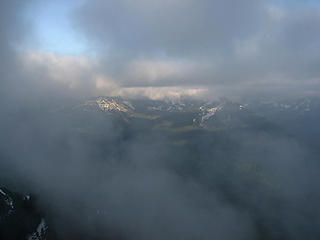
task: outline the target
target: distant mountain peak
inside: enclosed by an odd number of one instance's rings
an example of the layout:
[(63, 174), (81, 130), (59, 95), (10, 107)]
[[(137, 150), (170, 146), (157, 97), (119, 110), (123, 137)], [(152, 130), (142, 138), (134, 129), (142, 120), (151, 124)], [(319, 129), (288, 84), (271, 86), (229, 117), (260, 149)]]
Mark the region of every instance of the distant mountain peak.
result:
[(218, 106), (210, 108), (205, 108), (202, 106), (201, 105), (200, 109), (202, 113), (200, 124), (201, 125), (207, 120), (215, 115), (216, 112), (222, 110), (223, 108), (223, 106), (222, 105), (218, 105)]
[(106, 111), (112, 111), (127, 112), (134, 109), (134, 108), (131, 103), (130, 103), (127, 101), (117, 101), (116, 99), (112, 98), (103, 98), (101, 97), (97, 99), (96, 102), (101, 110)]

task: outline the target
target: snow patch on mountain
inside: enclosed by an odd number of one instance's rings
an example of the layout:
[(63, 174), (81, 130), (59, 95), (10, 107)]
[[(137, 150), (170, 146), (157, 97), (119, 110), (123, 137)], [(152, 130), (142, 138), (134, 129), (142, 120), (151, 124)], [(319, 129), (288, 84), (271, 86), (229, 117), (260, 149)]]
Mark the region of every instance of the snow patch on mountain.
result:
[(202, 123), (209, 119), (213, 116), (215, 115), (215, 113), (223, 108), (222, 106), (218, 106), (216, 107), (205, 109), (202, 107), (200, 107), (200, 109), (204, 114), (201, 118), (201, 123)]
[(45, 237), (48, 227), (44, 219), (42, 218), (40, 223), (37, 228), (35, 232), (28, 237), (28, 240), (44, 240), (45, 238)]
[(10, 196), (10, 195), (6, 193), (3, 189), (0, 188), (0, 192), (3, 197), (2, 197), (4, 201), (9, 208), (7, 215), (7, 216), (11, 215), (14, 211), (14, 207), (13, 200)]
[(100, 109), (104, 111), (113, 111), (111, 110), (122, 112), (128, 112), (128, 108), (123, 104), (119, 103), (113, 99), (109, 100), (104, 98), (98, 98), (97, 101), (96, 101)]
[(158, 102), (154, 104), (156, 105), (146, 107), (148, 108), (147, 109), (147, 110), (152, 111), (159, 111), (176, 112), (180, 112), (185, 110), (187, 106), (185, 103), (178, 101), (180, 102), (169, 101), (171, 102), (165, 101), (162, 102)]
[(7, 195), (0, 187), (0, 192), (1, 194), (6, 196)]

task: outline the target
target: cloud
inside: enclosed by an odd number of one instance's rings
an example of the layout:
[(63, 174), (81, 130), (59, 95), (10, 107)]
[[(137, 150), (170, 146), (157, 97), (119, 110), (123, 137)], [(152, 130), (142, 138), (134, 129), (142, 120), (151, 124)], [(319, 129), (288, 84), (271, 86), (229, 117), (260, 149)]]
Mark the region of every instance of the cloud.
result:
[(78, 12), (78, 21), (81, 28), (84, 29), (87, 36), (91, 36), (107, 43), (113, 48), (124, 51), (135, 56), (163, 53), (174, 56), (180, 56), (201, 55), (208, 52), (212, 53), (221, 51), (227, 46), (232, 48), (232, 42), (236, 39), (241, 39), (254, 32), (259, 25), (259, 20), (263, 18), (264, 10), (263, 12), (264, 5), (263, 1), (257, 1), (247, 0), (240, 3), (236, 1), (211, 1), (205, 0), (199, 1), (189, 0), (179, 1), (181, 0), (147, 1), (140, 0), (135, 2), (131, 1), (122, 0), (120, 1), (88, 1)]
[[(136, 92), (152, 98), (167, 97), (163, 89), (171, 89), (167, 95), (181, 96), (188, 92), (198, 96), (224, 96), (232, 97), (264, 92), (271, 94), (307, 94), (319, 92), (320, 80), (319, 64), (320, 32), (316, 24), (320, 19), (320, 9), (317, 3), (293, 5), (261, 0), (247, 0), (239, 2), (233, 0), (221, 1), (195, 0), (133, 1), (126, 0), (114, 1), (106, 1), (92, 0), (76, 5), (70, 16), (74, 30), (82, 34), (88, 41), (88, 48), (95, 52), (97, 56), (72, 56), (26, 50), (13, 52), (12, 46), (27, 40), (35, 38), (31, 26), (22, 13), (26, 6), (22, 5), (18, 6), (16, 2), (5, 4), (2, 18), (12, 18), (1, 22), (1, 31), (2, 55), (8, 59), (2, 63), (8, 63), (13, 55), (19, 54), (20, 61), (11, 60), (13, 64), (21, 64), (17, 67), (33, 73), (33, 77), (27, 79), (42, 88), (61, 88), (82, 96), (105, 95), (136, 95), (131, 93)], [(26, 80), (16, 83), (8, 82), (8, 86), (26, 84)], [(8, 20), (11, 27), (7, 28)]]
[[(207, 90), (204, 88), (193, 86), (185, 87), (181, 84), (184, 80), (189, 69), (194, 68), (194, 63), (179, 62), (166, 60), (135, 60), (127, 64), (125, 71), (119, 74), (117, 78), (100, 69), (100, 65), (99, 59), (91, 57), (73, 56), (55, 54), (41, 51), (30, 51), (19, 53), (22, 69), (27, 76), (32, 76), (38, 78), (37, 84), (39, 88), (55, 88), (68, 89), (69, 94), (74, 95), (81, 95), (81, 97), (87, 97), (99, 95), (104, 95), (130, 97), (147, 97), (153, 99), (174, 98), (176, 99), (185, 96), (195, 97), (204, 96)], [(125, 79), (132, 79), (132, 82), (126, 82)], [(151, 86), (146, 85), (146, 80)], [(172, 77), (176, 80), (171, 82)]]
[[(167, 97), (163, 89), (171, 89), (168, 95), (182, 96), (197, 89), (204, 89), (192, 95), (203, 96), (223, 96), (232, 97), (264, 92), (271, 94), (301, 94), (318, 93), (320, 84), (319, 71), (320, 31), (315, 23), (320, 20), (320, 6), (314, 3), (293, 5), (261, 0), (247, 0), (239, 2), (234, 0), (220, 1), (196, 0), (132, 1), (127, 0), (113, 1), (92, 0), (76, 5), (70, 16), (74, 30), (83, 35), (88, 41), (88, 48), (95, 52), (95, 56), (72, 56), (55, 54), (47, 52), (24, 51), (19, 53), (23, 68), (27, 71), (39, 74), (52, 88), (55, 84), (76, 94), (84, 96), (103, 95), (136, 95), (131, 93), (136, 92), (152, 98)], [(9, 44), (28, 38), (32, 35), (26, 32), (28, 24), (21, 21), (22, 13), (14, 21), (20, 21), (17, 27), (7, 28), (2, 35), (3, 41)], [(11, 14), (18, 14), (13, 9)], [(180, 93), (172, 94), (180, 89)]]
[(320, 9), (318, 4), (299, 5), (299, 8), (286, 4), (281, 5), (274, 2), (260, 0), (256, 1), (248, 0), (239, 2), (234, 0), (220, 1), (195, 0), (135, 1), (124, 0), (116, 1), (103, 1), (95, 0), (86, 2), (74, 12), (74, 26), (96, 47), (100, 61), (100, 68), (119, 82), (124, 86), (154, 87), (158, 85), (165, 87), (172, 85), (179, 86), (200, 86), (208, 89), (227, 88), (232, 91), (234, 87), (243, 86), (243, 92), (247, 94), (247, 89), (276, 88), (295, 87), (297, 91), (304, 91), (319, 88), (319, 66), (320, 32), (315, 23), (319, 21)]
[(55, 54), (47, 52), (39, 51), (27, 51), (29, 52), (24, 52), (19, 55), (21, 61), (23, 66), (23, 70), (29, 75), (36, 76), (40, 71), (43, 75), (42, 81), (49, 81), (51, 85), (59, 85), (70, 90), (70, 93), (77, 94), (81, 94), (87, 96), (96, 94), (95, 83), (97, 76), (94, 70), (97, 63), (95, 59), (86, 57), (76, 56), (72, 56)]

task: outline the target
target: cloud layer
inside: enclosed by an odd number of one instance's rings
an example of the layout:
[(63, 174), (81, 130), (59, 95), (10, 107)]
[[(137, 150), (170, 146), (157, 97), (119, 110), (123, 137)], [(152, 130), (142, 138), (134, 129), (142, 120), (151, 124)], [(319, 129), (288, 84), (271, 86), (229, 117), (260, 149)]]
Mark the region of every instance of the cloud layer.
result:
[[(239, 1), (201, 0), (153, 0), (149, 1), (111, 0), (105, 1), (93, 0), (83, 2), (71, 9), (69, 18), (73, 31), (83, 36), (87, 41), (87, 47), (94, 55), (71, 56), (22, 48), (19, 53), (22, 64), (29, 71), (41, 71), (47, 83), (62, 85), (81, 96), (106, 95), (126, 95), (135, 97), (141, 95), (154, 98), (165, 97), (167, 91), (169, 97), (192, 96), (240, 96), (257, 93), (278, 94), (319, 94), (319, 82), (320, 30), (317, 24), (320, 20), (320, 5), (315, 2), (296, 4), (282, 1), (252, 0)], [(39, 21), (35, 15), (30, 21), (11, 21), (9, 28), (6, 19), (10, 13), (21, 19), (26, 8), (22, 5), (7, 4), (3, 13), (1, 41), (9, 46), (16, 46), (24, 42), (37, 39), (32, 30), (32, 21)], [(9, 50), (2, 48), (5, 57)], [(32, 45), (38, 45), (35, 40)]]
[(320, 9), (318, 4), (304, 5), (277, 4), (277, 2), (258, 0), (236, 1), (232, 0), (222, 1), (193, 0), (135, 1), (124, 0), (116, 1), (101, 1), (95, 0), (86, 2), (75, 11), (73, 20), (76, 29), (83, 32), (84, 36), (90, 40), (98, 54), (101, 71), (113, 79), (120, 87), (160, 87), (176, 86), (203, 87), (212, 90), (219, 88), (226, 88), (230, 91), (240, 87), (245, 92), (249, 90), (265, 88), (273, 89), (279, 87), (299, 91), (318, 90), (319, 84), (319, 71), (320, 31), (316, 23), (320, 20)]

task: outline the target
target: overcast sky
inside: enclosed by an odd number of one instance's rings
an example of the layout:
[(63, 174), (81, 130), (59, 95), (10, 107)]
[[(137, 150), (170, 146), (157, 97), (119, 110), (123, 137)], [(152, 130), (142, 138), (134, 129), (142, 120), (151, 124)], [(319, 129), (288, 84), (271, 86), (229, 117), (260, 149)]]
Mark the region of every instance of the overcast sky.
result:
[[(9, 40), (18, 51), (27, 69), (46, 69), (48, 75), (45, 81), (58, 82), (84, 96), (101, 95), (148, 96), (154, 98), (185, 95), (215, 96), (241, 94), (239, 95), (261, 92), (281, 94), (317, 94), (320, 89), (320, 1), (250, 0), (82, 0), (55, 1), (43, 0), (34, 0), (22, 6), (18, 3), (7, 1), (6, 5), (12, 5), (12, 11), (26, 17), (19, 25), (24, 35), (23, 41), (16, 41), (16, 36), (8, 33)], [(3, 19), (3, 24), (14, 24), (8, 19)]]

